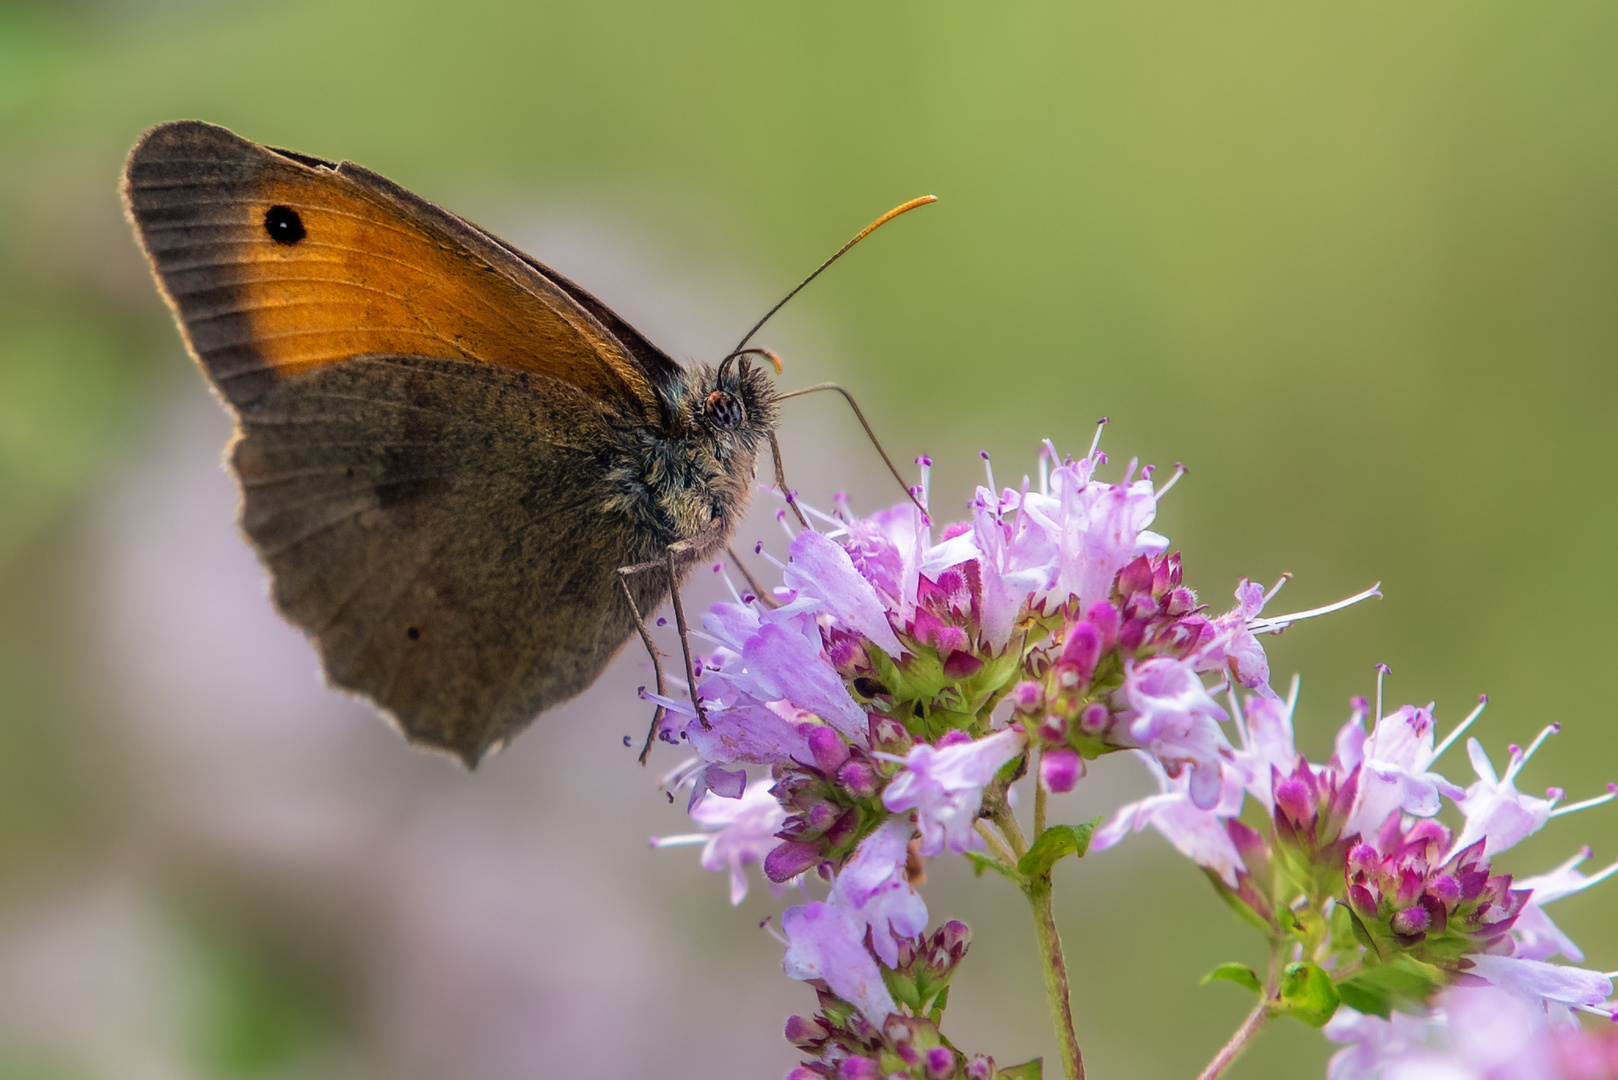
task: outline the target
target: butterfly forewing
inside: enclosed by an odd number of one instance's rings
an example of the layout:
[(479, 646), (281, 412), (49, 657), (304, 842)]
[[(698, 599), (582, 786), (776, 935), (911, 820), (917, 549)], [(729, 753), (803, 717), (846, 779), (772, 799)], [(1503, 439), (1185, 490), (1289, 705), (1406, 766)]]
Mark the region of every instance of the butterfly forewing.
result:
[[(230, 455), (243, 490), (242, 525), (272, 572), (277, 606), (315, 640), (330, 680), (376, 700), (413, 740), (454, 752), (470, 765), (549, 706), (587, 687), (634, 628), (615, 570), (657, 556), (659, 542), (608, 517), (610, 448), (627, 433), (660, 431), (667, 413), (657, 391), (682, 371), (636, 333), (626, 347), (590, 308), (615, 315), (569, 282), (577, 297), (545, 276), (544, 268), (495, 239), (363, 169), (270, 150), (211, 125), (183, 122), (152, 129), (132, 151), (123, 188), (130, 215), (198, 363), (238, 415), (240, 433)], [(654, 608), (668, 592), (663, 575), (644, 575), (631, 583), (643, 611)]]

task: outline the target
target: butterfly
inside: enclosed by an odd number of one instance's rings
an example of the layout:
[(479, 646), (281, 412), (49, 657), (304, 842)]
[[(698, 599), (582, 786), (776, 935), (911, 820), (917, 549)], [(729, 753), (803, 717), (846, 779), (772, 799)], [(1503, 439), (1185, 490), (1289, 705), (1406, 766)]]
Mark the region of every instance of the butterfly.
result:
[(471, 768), (547, 709), (582, 692), (638, 629), (657, 660), (641, 616), (673, 596), (685, 643), (678, 589), (695, 565), (724, 550), (748, 504), (760, 447), (773, 441), (779, 400), (765, 371), (742, 345), (718, 364), (680, 365), (581, 287), (502, 240), (362, 167), (260, 145), (216, 125), (184, 120), (152, 127), (132, 149), (120, 184), (126, 211), (192, 356), (237, 423), (226, 455), (240, 486), (240, 525), (270, 573), (275, 606), (314, 641), (329, 683), (369, 698), (411, 742), (451, 753)]

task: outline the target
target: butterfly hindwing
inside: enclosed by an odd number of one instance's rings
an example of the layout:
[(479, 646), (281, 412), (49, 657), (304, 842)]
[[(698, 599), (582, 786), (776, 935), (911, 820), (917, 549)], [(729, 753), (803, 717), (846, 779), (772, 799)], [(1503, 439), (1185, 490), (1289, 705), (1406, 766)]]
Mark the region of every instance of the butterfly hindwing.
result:
[[(648, 555), (624, 546), (625, 534), (593, 527), (612, 492), (593, 447), (610, 437), (600, 408), (580, 391), (529, 372), (461, 361), (384, 354), (314, 368), (279, 381), (240, 413), (241, 432), (231, 455), (244, 492), (243, 526), (273, 573), (275, 598), (282, 612), (315, 639), (331, 682), (369, 696), (388, 711), (411, 739), (454, 752), (470, 764), (545, 709), (587, 687), (634, 629), (616, 581), (616, 568)], [(652, 610), (666, 595), (666, 580), (653, 573), (632, 580), (642, 610)]]

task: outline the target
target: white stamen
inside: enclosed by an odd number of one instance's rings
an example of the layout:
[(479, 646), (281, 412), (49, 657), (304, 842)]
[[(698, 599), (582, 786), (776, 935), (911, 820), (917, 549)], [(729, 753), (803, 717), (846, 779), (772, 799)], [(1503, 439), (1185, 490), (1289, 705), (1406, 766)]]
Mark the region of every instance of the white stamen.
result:
[(1301, 675), (1294, 672), (1289, 688), (1289, 692), (1287, 696), (1287, 713), (1289, 720), (1293, 717), (1301, 686)]
[(1445, 737), (1434, 750), (1429, 762), (1435, 761), (1440, 756), (1457, 740), (1482, 713), (1488, 702), (1488, 695), (1482, 695), (1476, 708)]
[(1377, 682), (1375, 716), (1375, 723), (1379, 723), (1383, 713), (1383, 684), (1385, 676), (1392, 670), (1384, 663), (1378, 663), (1376, 667), (1377, 673)]
[(846, 529), (846, 521), (823, 512), (800, 500), (796, 504), (809, 516), (821, 520), (836, 529)]
[(1159, 500), (1169, 492), (1172, 488), (1187, 471), (1185, 467), (1180, 463), (1176, 463), (1174, 471), (1168, 481), (1159, 489), (1154, 493), (1154, 499)]
[(684, 834), (666, 837), (652, 837), (649, 844), (653, 849), (658, 848), (695, 845), (708, 842), (711, 838), (710, 834), (700, 833), (698, 834)]
[(1537, 751), (1549, 736), (1560, 732), (1560, 724), (1552, 723), (1541, 730), (1527, 750), (1519, 755), (1514, 755), (1503, 776), (1502, 783), (1510, 783), (1521, 769)]
[(1276, 583), (1269, 591), (1264, 594), (1263, 601), (1263, 605), (1267, 606), (1270, 602), (1292, 578), (1290, 571), (1282, 574)]
[(1093, 458), (1096, 454), (1103, 431), (1110, 419), (1104, 416), (1098, 419), (1095, 433), (1087, 456)]
[[(1604, 804), (1618, 798), (1618, 794), (1609, 791), (1603, 795), (1590, 798), (1577, 803), (1565, 805), (1550, 812), (1550, 817), (1557, 817)], [(1602, 876), (1608, 876), (1618, 868), (1617, 862), (1613, 866), (1602, 872)]]
[(989, 455), (987, 451), (981, 451), (980, 455), (984, 463), (987, 481), (987, 490), (998, 499), (998, 488), (996, 487)]
[(707, 766), (700, 757), (692, 756), (683, 760), (658, 780), (658, 791), (669, 792), (676, 791), (693, 781), (696, 773)]
[(1247, 628), (1254, 633), (1277, 632), (1298, 621), (1331, 613), (1353, 605), (1372, 597), (1380, 597), (1380, 582), (1369, 588), (1335, 603), (1321, 607), (1270, 618), (1256, 618), (1248, 622)]

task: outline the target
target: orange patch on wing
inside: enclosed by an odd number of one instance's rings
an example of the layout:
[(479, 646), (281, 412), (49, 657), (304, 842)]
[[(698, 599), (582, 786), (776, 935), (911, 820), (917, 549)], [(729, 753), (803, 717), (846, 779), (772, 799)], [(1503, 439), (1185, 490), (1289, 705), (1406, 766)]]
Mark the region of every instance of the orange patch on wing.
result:
[[(626, 387), (603, 359), (621, 351), (584, 322), (571, 318), (455, 245), (446, 244), (401, 215), (346, 186), (340, 178), (319, 175), (264, 177), (244, 204), (240, 240), (227, 244), (233, 258), (214, 267), (218, 285), (232, 288), (235, 312), (246, 316), (241, 342), (209, 341), (210, 351), (244, 345), (243, 363), (252, 368), (272, 367), (282, 377), (362, 354), (397, 353), (475, 360), (538, 372), (566, 380), (600, 398), (625, 397)], [(294, 243), (276, 242), (265, 227), (265, 214), (278, 205), (297, 213), (304, 235)], [(215, 378), (230, 379), (234, 371), (215, 370)]]

